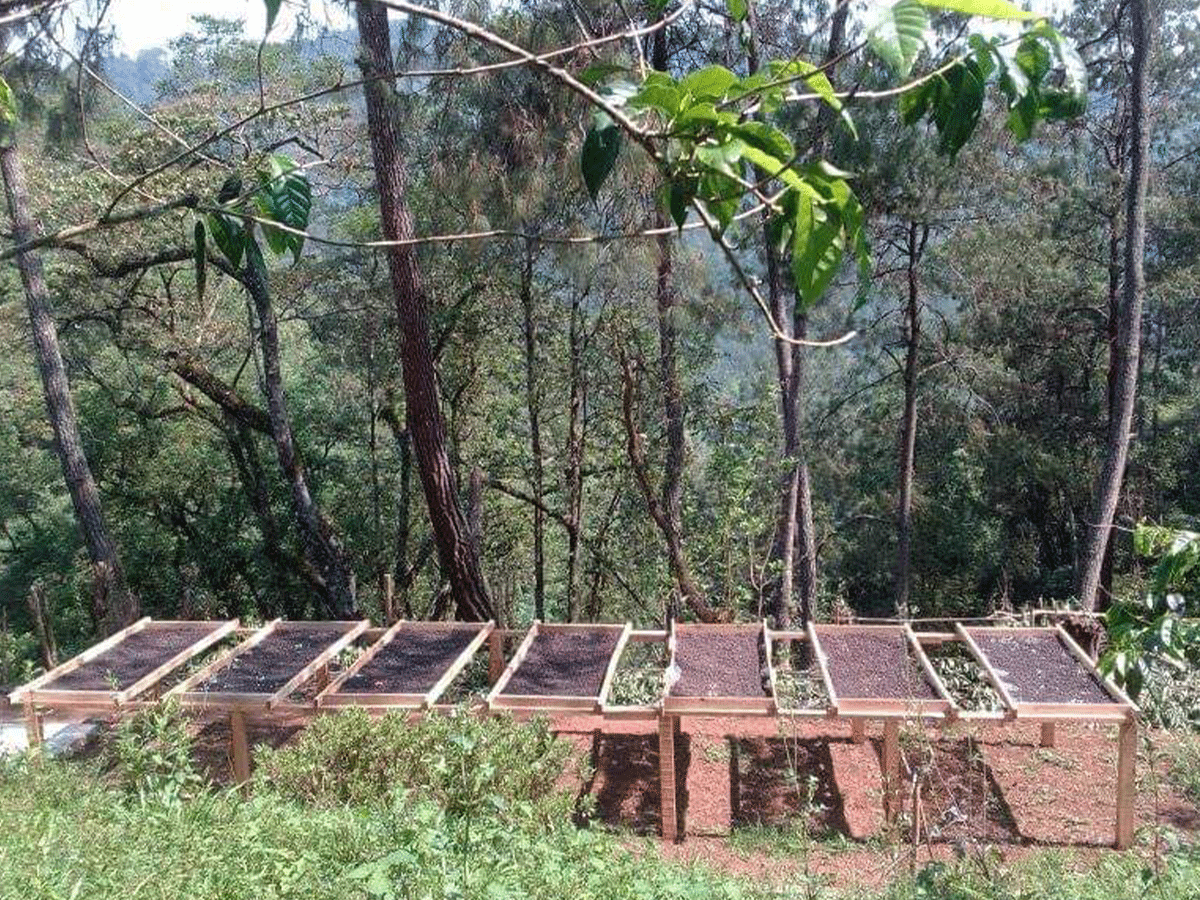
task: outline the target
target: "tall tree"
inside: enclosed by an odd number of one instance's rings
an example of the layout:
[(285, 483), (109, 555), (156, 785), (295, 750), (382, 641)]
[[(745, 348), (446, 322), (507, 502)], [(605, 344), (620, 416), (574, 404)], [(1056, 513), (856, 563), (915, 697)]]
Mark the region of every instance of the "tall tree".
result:
[(1095, 609), (1105, 554), (1116, 511), (1127, 460), (1136, 401), (1145, 282), (1144, 265), (1145, 243), (1145, 202), (1148, 180), (1149, 124), (1147, 114), (1147, 72), (1153, 45), (1153, 23), (1148, 0), (1130, 0), (1126, 8), (1130, 17), (1132, 53), (1130, 86), (1128, 175), (1125, 188), (1124, 268), (1120, 314), (1117, 323), (1115, 362), (1110, 383), (1110, 412), (1105, 457), (1095, 485), (1092, 512), (1080, 561), (1077, 597), (1085, 609)]
[[(128, 588), (116, 544), (109, 531), (97, 486), (84, 449), (66, 370), (60, 349), (56, 324), (50, 309), (49, 295), (40, 258), (34, 250), (23, 250), (17, 254), (17, 265), (23, 284), (34, 349), (42, 384), (47, 414), (54, 433), (56, 450), (81, 533), (95, 573), (94, 616), (109, 631), (117, 630), (135, 619), (139, 610), (139, 600)], [(0, 171), (3, 177), (14, 242), (19, 246), (35, 237), (18, 156), (15, 116), (9, 121), (0, 121)]]
[(320, 509), (312, 495), (301, 458), (295, 442), (283, 384), (277, 323), (262, 258), (248, 247), (245, 266), (239, 277), (252, 299), (259, 322), (259, 343), (263, 365), (262, 373), (272, 434), (280, 467), (290, 488), (293, 507), (306, 553), (320, 574), (326, 606), (333, 615), (348, 619), (357, 613), (357, 602), (351, 566), (336, 530)]
[[(387, 253), (401, 333), (400, 350), (405, 397), (405, 414), (415, 450), (443, 576), (449, 583), (458, 617), (465, 620), (484, 620), (492, 617), (493, 609), (469, 527), (460, 505), (448, 452), (431, 345), (426, 293), (415, 249), (412, 245), (391, 245)], [(397, 242), (413, 237), (413, 223), (406, 196), (405, 161), (400, 149), (400, 132), (395, 101), (392, 57), (386, 7), (369, 0), (359, 0), (355, 8), (362, 45), (358, 62), (365, 80), (364, 91), (384, 238)]]
[(917, 270), (929, 236), (929, 224), (910, 220), (906, 229), (905, 264), (907, 291), (903, 320), (903, 340), (905, 355), (902, 375), (903, 387), (903, 410), (899, 435), (897, 526), (897, 551), (894, 580), (894, 600), (897, 616), (909, 616), (913, 522), (913, 492), (917, 422), (918, 369), (921, 340), (921, 313), (920, 286)]

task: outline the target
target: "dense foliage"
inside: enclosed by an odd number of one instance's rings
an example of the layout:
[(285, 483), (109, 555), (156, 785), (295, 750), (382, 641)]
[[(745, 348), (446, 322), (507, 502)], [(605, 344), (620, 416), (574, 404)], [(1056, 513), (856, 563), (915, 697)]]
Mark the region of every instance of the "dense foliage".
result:
[[(527, 621), (544, 592), (547, 618), (660, 620), (680, 591), (626, 445), (637, 434), (651, 470), (671, 460), (671, 433), (659, 407), (663, 322), (674, 325), (685, 444), (680, 490), (681, 542), (699, 591), (725, 616), (759, 616), (770, 601), (782, 456), (771, 336), (718, 245), (696, 228), (672, 237), (675, 304), (664, 319), (656, 308), (657, 244), (643, 238), (567, 243), (567, 237), (637, 233), (667, 209), (676, 225), (695, 225), (699, 198), (752, 283), (765, 283), (762, 240), (775, 241), (809, 335), (858, 334), (838, 347), (806, 350), (800, 428), (811, 481), (819, 607), (892, 612), (908, 276), (919, 278), (925, 330), (911, 349), (915, 369), (911, 613), (955, 616), (1070, 599), (1106, 429), (1114, 286), (1118, 282), (1127, 48), (1116, 2), (1078, 2), (1056, 31), (1033, 20), (987, 30), (944, 3), (896, 3), (881, 20), (846, 20), (848, 54), (834, 79), (795, 59), (819, 59), (829, 11), (822, 3), (757, 3), (755, 73), (747, 59), (748, 5), (731, 2), (725, 15), (686, 9), (669, 24), (666, 71), (646, 74), (626, 42), (565, 56), (565, 67), (654, 134), (664, 154), (651, 178), (643, 150), (535, 66), (498, 68), (482, 79), (451, 74), (401, 78), (397, 102), (410, 163), (408, 196), (419, 233), (500, 232), (496, 238), (420, 245), (450, 457), (501, 619)], [(34, 210), (44, 233), (100, 213), (134, 172), (151, 197), (193, 192), (198, 203), (42, 254), (85, 446), (132, 588), (154, 616), (302, 616), (327, 613), (270, 437), (256, 320), (236, 268), (256, 235), (287, 258), (266, 260), (295, 445), (327, 527), (347, 554), (365, 612), (379, 614), (384, 573), (395, 575), (398, 613), (421, 618), (446, 606), (404, 411), (395, 309), (379, 251), (374, 185), (359, 95), (337, 90), (294, 104), (352, 72), (356, 35), (317, 27), (266, 45), (236, 24), (203, 16), (154, 63), (154, 84), (131, 84), (103, 26), (89, 46), (89, 61), (156, 119), (151, 123), (63, 56), (5, 60)], [(1105, 578), (1117, 598), (1144, 597), (1149, 574), (1125, 527), (1143, 519), (1179, 526), (1200, 514), (1195, 292), (1197, 25), (1185, 3), (1162, 7), (1150, 91), (1156, 114), (1143, 359), (1136, 436)], [(15, 268), (0, 270), (0, 477), (0, 681), (19, 681), (38, 655), (28, 597), (38, 589), (63, 653), (88, 642), (98, 627), (92, 583), (45, 419)], [(575, 41), (579, 23), (563, 3), (473, 6), (471, 18), (535, 51)], [(402, 68), (467, 67), (500, 58), (458, 31), (409, 16), (394, 28)], [(779, 213), (763, 232), (737, 180), (779, 175)], [(213, 140), (185, 167), (148, 172), (262, 104), (281, 106)], [(594, 3), (594, 34), (627, 27), (624, 12)], [(932, 72), (919, 91), (900, 94), (896, 81)], [(752, 119), (727, 112), (750, 97), (761, 101)], [(905, 240), (915, 227), (927, 232), (918, 257)]]

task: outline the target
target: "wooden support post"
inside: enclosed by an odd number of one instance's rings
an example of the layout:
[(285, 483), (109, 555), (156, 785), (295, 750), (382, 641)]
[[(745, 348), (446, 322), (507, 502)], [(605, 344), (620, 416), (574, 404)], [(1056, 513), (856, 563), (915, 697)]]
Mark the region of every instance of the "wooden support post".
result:
[(44, 740), (44, 724), (43, 717), (32, 700), (26, 698), (24, 703), (27, 744), (30, 749), (39, 747)]
[(664, 842), (675, 842), (678, 836), (677, 825), (675, 755), (675, 737), (679, 722), (678, 716), (670, 715), (662, 715), (659, 719), (659, 754), (661, 810), (661, 831)]
[(883, 791), (885, 822), (890, 825), (897, 821), (902, 803), (901, 796), (899, 737), (899, 719), (889, 718), (884, 721), (883, 738)]
[(503, 636), (494, 630), (489, 636), (489, 678), (490, 684), (495, 685), (502, 675), (505, 669), (503, 653)]
[(396, 620), (394, 604), (394, 579), (392, 573), (385, 573), (383, 577), (383, 615), (384, 625), (390, 626)]
[(235, 710), (230, 713), (230, 725), (232, 762), (234, 781), (245, 790), (248, 786), (250, 775), (250, 754), (244, 713), (239, 710)]
[(1040, 746), (1044, 748), (1054, 748), (1056, 744), (1056, 724), (1053, 722), (1043, 722), (1041, 725)]
[(1119, 726), (1118, 747), (1116, 847), (1122, 850), (1132, 847), (1136, 822), (1135, 803), (1136, 786), (1135, 782), (1137, 751), (1137, 725), (1135, 720), (1130, 719)]
[(851, 719), (851, 737), (853, 742), (857, 744), (863, 743), (866, 738), (866, 720), (859, 718)]

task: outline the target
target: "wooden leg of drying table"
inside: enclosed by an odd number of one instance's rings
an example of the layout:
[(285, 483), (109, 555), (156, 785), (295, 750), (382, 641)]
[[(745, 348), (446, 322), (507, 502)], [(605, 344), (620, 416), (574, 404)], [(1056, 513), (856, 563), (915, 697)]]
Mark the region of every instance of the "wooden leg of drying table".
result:
[(244, 713), (238, 710), (230, 712), (230, 726), (233, 772), (235, 782), (245, 790), (248, 786), (250, 778), (250, 754)]
[(865, 741), (866, 735), (865, 720), (860, 718), (855, 718), (851, 720), (851, 738), (854, 743), (860, 744)]
[(1136, 788), (1135, 783), (1137, 748), (1137, 726), (1135, 721), (1131, 719), (1121, 724), (1119, 729), (1118, 746), (1116, 845), (1118, 849), (1128, 849), (1133, 843), (1136, 822), (1135, 803)]
[(489, 677), (491, 685), (495, 685), (502, 675), (505, 669), (502, 638), (498, 633), (492, 632), (489, 636)]
[(27, 743), (30, 749), (40, 746), (44, 739), (44, 722), (43, 717), (32, 700), (26, 699), (24, 704)]
[(659, 749), (661, 812), (661, 827), (662, 837), (665, 842), (674, 842), (678, 837), (677, 824), (675, 761), (675, 738), (678, 725), (678, 716), (662, 715), (659, 719)]
[(1056, 724), (1052, 722), (1043, 722), (1041, 725), (1040, 746), (1044, 748), (1054, 748), (1056, 744)]
[(899, 719), (889, 718), (884, 721), (883, 760), (883, 776), (885, 821), (890, 825), (899, 817), (901, 802), (899, 735)]

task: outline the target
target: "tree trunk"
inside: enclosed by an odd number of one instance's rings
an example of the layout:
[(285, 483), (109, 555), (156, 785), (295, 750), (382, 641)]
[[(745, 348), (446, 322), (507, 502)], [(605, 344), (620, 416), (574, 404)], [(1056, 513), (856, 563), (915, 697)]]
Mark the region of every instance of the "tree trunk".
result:
[(30, 586), (27, 602), (38, 643), (43, 667), (47, 672), (57, 666), (57, 646), (50, 612), (44, 589), (39, 581)]
[(1132, 25), (1131, 34), (1133, 51), (1130, 88), (1129, 143), (1129, 173), (1125, 189), (1125, 229), (1122, 297), (1117, 336), (1118, 363), (1114, 368), (1111, 407), (1105, 458), (1095, 485), (1091, 523), (1087, 526), (1078, 587), (1078, 599), (1084, 609), (1096, 609), (1102, 567), (1119, 499), (1130, 442), (1139, 368), (1142, 310), (1144, 293), (1145, 208), (1148, 174), (1149, 125), (1147, 119), (1147, 69), (1152, 43), (1152, 25), (1147, 0), (1130, 0), (1128, 7)]
[(584, 411), (586, 400), (586, 389), (583, 356), (584, 330), (582, 299), (577, 290), (573, 295), (570, 313), (568, 340), (569, 364), (569, 400), (565, 475), (566, 512), (568, 548), (567, 560), (565, 617), (568, 622), (579, 619), (579, 578), (583, 499)]
[[(465, 620), (485, 620), (493, 617), (492, 603), (458, 498), (448, 453), (433, 361), (426, 298), (416, 254), (413, 246), (390, 246), (387, 253), (401, 333), (401, 357), (408, 430), (412, 436), (442, 573), (450, 584), (458, 618)], [(363, 74), (368, 124), (381, 211), (382, 233), (387, 240), (396, 241), (413, 237), (412, 217), (406, 201), (406, 180), (392, 82), (387, 76), (393, 72), (387, 9), (379, 3), (358, 0), (356, 8), (361, 47), (358, 62)]]
[[(787, 629), (792, 620), (794, 568), (799, 483), (797, 399), (793, 345), (781, 337), (773, 340), (780, 407), (782, 440), (780, 485), (777, 518), (770, 556), (770, 561), (774, 575), (769, 595), (770, 611), (776, 628)], [(788, 305), (788, 296), (780, 253), (770, 234), (771, 212), (763, 211), (763, 242), (766, 266), (767, 297), (773, 318), (786, 334), (793, 317)], [(747, 5), (748, 38), (747, 45), (748, 73), (753, 76), (760, 68), (758, 33), (757, 3), (752, 2)], [(768, 174), (757, 169), (758, 178)]]
[(241, 278), (254, 304), (260, 327), (259, 343), (263, 368), (263, 379), (273, 439), (279, 464), (289, 488), (305, 554), (320, 573), (325, 589), (323, 600), (333, 616), (349, 618), (358, 613), (351, 567), (332, 523), (324, 516), (311, 494), (301, 459), (295, 444), (283, 385), (277, 324), (265, 273), (260, 263), (248, 258)]
[[(86, 457), (70, 392), (68, 377), (60, 350), (56, 325), (50, 311), (48, 292), (40, 259), (33, 250), (17, 253), (17, 266), (23, 283), (35, 354), (42, 382), (47, 413), (54, 433), (56, 447), (63, 474), (90, 560), (98, 576), (96, 596), (101, 598), (105, 608), (97, 610), (100, 626), (111, 633), (136, 620), (139, 610), (139, 600), (128, 588), (116, 545), (107, 526), (98, 489)], [(0, 165), (11, 222), (13, 244), (20, 245), (35, 237), (17, 154), (15, 135), (0, 136)]]
[(908, 228), (907, 251), (907, 274), (908, 294), (904, 317), (905, 323), (905, 361), (903, 374), (904, 406), (900, 435), (899, 468), (899, 498), (897, 514), (897, 555), (895, 571), (894, 601), (897, 615), (905, 618), (909, 613), (911, 584), (912, 504), (915, 446), (917, 427), (917, 399), (919, 348), (921, 333), (919, 290), (917, 269), (929, 232), (929, 227), (912, 221)]
[(661, 498), (652, 485), (634, 412), (635, 378), (630, 361), (622, 352), (622, 414), (626, 437), (626, 448), (629, 461), (645, 503), (667, 546), (668, 563), (679, 593), (700, 621), (709, 623), (721, 621), (722, 616), (710, 606), (693, 578), (680, 535), (672, 526), (663, 508)]
[[(804, 415), (805, 379), (808, 348), (801, 345), (792, 345), (793, 418), (797, 429), (795, 444), (797, 477), (795, 519), (796, 523), (795, 580), (799, 606), (798, 611), (801, 623), (815, 618), (818, 586), (817, 554), (811, 482), (805, 443), (801, 432)], [(830, 22), (829, 37), (823, 62), (828, 77), (833, 78), (839, 58), (844, 50), (846, 25), (850, 3), (838, 3)], [(830, 131), (837, 120), (836, 113), (824, 105), (818, 114), (817, 132), (813, 141), (813, 156), (824, 157)], [(799, 298), (794, 298), (792, 337), (804, 339), (808, 333), (807, 313)]]
[[(701, 619), (715, 615), (692, 580), (683, 547), (682, 483), (686, 454), (685, 409), (678, 365), (677, 297), (673, 283), (672, 235), (661, 234), (656, 238), (657, 258), (655, 290), (656, 310), (659, 334), (659, 378), (664, 417), (666, 443), (657, 515), (651, 511), (667, 543), (670, 564), (682, 597)], [(664, 26), (654, 33), (651, 62), (654, 69), (665, 72), (668, 66), (667, 30)], [(670, 224), (660, 205), (655, 206), (655, 228), (665, 228)], [(631, 441), (636, 435), (630, 431)]]
[(530, 481), (536, 503), (532, 506), (533, 525), (534, 601), (534, 618), (540, 621), (545, 621), (545, 570), (544, 547), (545, 515), (542, 509), (544, 501), (544, 465), (541, 441), (540, 396), (537, 380), (537, 349), (538, 335), (532, 287), (534, 254), (533, 241), (527, 241), (520, 290), (523, 314), (523, 330), (525, 361), (525, 392), (530, 431)]

